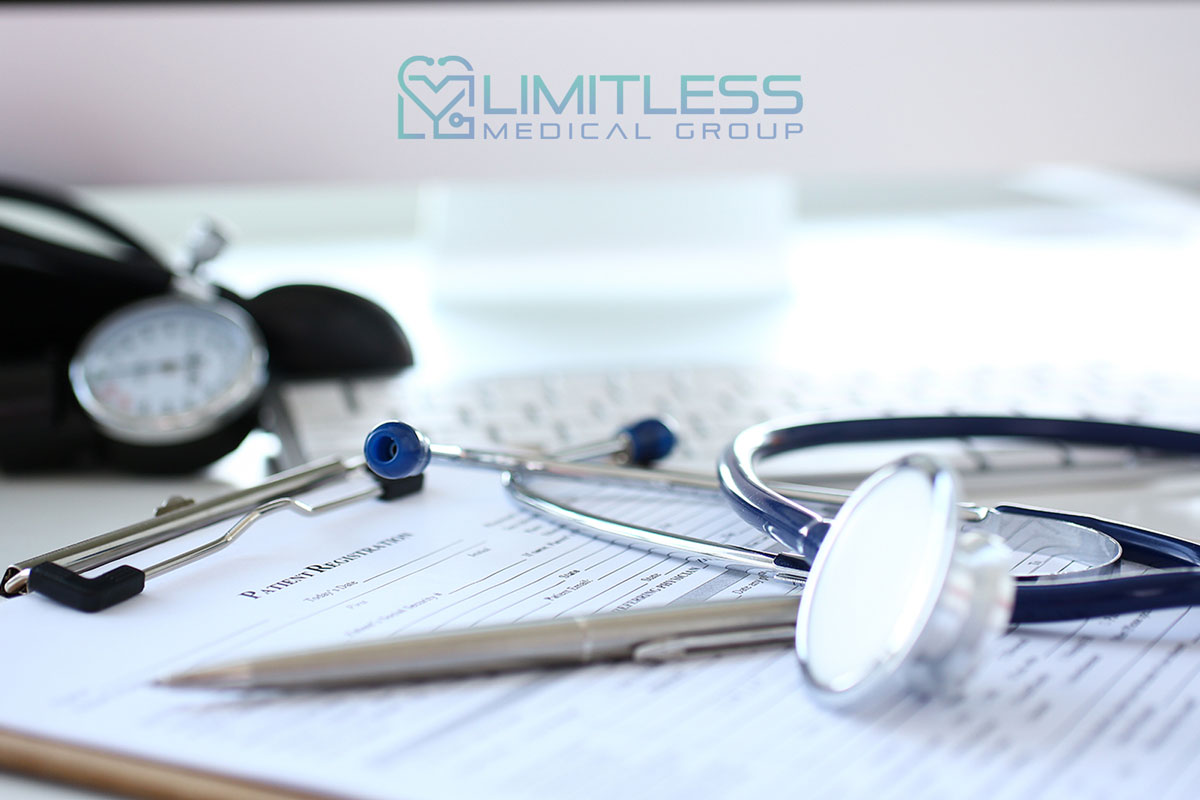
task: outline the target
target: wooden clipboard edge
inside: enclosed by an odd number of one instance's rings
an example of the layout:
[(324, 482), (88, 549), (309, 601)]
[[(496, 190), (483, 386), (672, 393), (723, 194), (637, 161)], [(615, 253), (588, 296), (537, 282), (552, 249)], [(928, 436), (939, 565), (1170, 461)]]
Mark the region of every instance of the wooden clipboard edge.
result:
[(73, 784), (90, 789), (152, 800), (210, 800), (218, 796), (224, 800), (328, 800), (345, 796), (311, 792), (295, 788), (212, 773), (197, 769), (163, 763), (102, 749), (72, 744), (17, 732), (0, 726), (0, 769), (60, 783)]

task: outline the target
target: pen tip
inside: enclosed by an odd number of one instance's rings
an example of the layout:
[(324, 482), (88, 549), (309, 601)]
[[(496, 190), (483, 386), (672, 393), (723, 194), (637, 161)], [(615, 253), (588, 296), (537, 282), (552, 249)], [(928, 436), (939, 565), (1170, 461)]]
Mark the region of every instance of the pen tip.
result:
[(157, 679), (152, 683), (157, 686), (173, 687), (218, 688), (237, 688), (247, 686), (250, 678), (249, 670), (236, 666), (195, 669), (169, 675)]

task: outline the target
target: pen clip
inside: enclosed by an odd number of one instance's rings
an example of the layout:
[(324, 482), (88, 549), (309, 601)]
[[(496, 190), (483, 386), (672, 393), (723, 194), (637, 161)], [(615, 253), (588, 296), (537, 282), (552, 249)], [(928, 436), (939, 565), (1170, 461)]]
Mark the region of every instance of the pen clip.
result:
[(635, 646), (631, 655), (631, 661), (643, 663), (660, 663), (710, 655), (724, 652), (795, 643), (795, 624), (788, 624), (737, 631), (672, 637), (648, 641)]

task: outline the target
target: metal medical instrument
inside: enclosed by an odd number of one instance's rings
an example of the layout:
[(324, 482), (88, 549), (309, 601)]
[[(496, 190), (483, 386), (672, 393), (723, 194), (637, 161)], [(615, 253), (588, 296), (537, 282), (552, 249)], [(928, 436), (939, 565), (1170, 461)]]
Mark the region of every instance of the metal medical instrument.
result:
[[(431, 444), (422, 434), (400, 422), (383, 423), (368, 435), (363, 449), (368, 467), (385, 478), (420, 475), (432, 459), (498, 468), (516, 500), (588, 533), (674, 555), (798, 581), (809, 570), (796, 621), (795, 645), (808, 689), (822, 703), (841, 708), (874, 706), (910, 690), (926, 695), (951, 691), (971, 670), (985, 644), (1012, 624), (1057, 621), (1200, 603), (1200, 544), (1161, 533), (1084, 515), (1011, 505), (989, 509), (961, 504), (958, 476), (933, 457), (913, 456), (882, 467), (847, 497), (806, 487), (778, 487), (757, 475), (758, 462), (771, 456), (818, 444), (981, 436), (1013, 436), (1073, 443), (1143, 447), (1174, 453), (1200, 454), (1200, 433), (1100, 421), (1011, 417), (915, 417), (823, 422), (787, 420), (755, 426), (738, 435), (719, 461), (716, 481), (645, 470), (603, 469), (505, 453)], [(589, 515), (531, 491), (528, 484), (537, 475), (622, 480), (644, 486), (699, 488), (718, 486), (740, 516), (789, 550), (781, 554), (739, 548)], [(1039, 528), (1045, 543), (1034, 554), (1063, 559), (1062, 576), (1010, 575), (1012, 549), (1005, 543), (1027, 528)], [(1147, 566), (1169, 567), (1142, 575), (1108, 577), (1124, 554)]]

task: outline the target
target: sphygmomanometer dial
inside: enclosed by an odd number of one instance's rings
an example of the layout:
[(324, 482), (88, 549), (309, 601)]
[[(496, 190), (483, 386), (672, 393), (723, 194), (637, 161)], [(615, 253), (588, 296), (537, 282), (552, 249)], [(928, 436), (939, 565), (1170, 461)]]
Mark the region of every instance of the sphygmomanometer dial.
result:
[(204, 438), (250, 410), (259, 400), (267, 383), (267, 355), (261, 334), (250, 316), (234, 303), (219, 298), (201, 301), (179, 295), (146, 300), (120, 309), (99, 322), (83, 340), (69, 367), (70, 384), (80, 406), (104, 435), (116, 441), (136, 445), (173, 445)]

